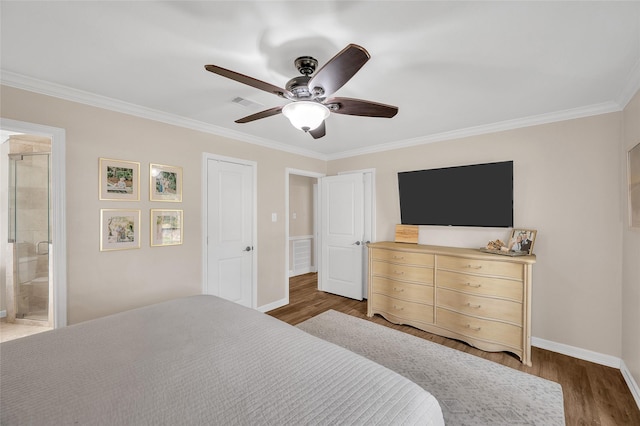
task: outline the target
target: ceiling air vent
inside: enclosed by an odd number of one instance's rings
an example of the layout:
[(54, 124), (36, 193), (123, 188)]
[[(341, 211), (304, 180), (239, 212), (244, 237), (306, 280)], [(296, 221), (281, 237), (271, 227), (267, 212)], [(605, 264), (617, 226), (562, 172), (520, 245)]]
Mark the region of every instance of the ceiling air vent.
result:
[(240, 97), (235, 97), (232, 101), (232, 102), (247, 108), (262, 107), (263, 105), (253, 101)]

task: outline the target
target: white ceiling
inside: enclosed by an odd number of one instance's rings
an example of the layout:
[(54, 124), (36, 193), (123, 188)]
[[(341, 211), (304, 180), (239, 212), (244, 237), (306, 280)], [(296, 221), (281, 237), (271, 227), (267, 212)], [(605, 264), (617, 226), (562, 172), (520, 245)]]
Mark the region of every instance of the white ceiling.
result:
[[(543, 2), (309, 1), (37, 2), (1, 1), (1, 83), (174, 123), (276, 148), (327, 159), (544, 122), (620, 110), (640, 86), (640, 2), (590, 1)], [(327, 137), (316, 140), (291, 126), (282, 114), (242, 125), (233, 120), (288, 102), (273, 95), (205, 71), (204, 64), (216, 64), (282, 87), (291, 78), (299, 75), (292, 62), (300, 55), (316, 56), (321, 66), (350, 42), (366, 47), (372, 58), (336, 95), (363, 99), (399, 106), (399, 113), (393, 119), (367, 118), (334, 114), (327, 119)], [(251, 108), (231, 102), (237, 96), (260, 104)]]

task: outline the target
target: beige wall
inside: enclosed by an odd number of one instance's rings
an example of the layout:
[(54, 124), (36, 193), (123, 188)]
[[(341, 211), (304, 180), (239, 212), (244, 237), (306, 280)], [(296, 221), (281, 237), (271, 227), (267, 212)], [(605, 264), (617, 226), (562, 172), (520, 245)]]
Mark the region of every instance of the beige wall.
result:
[[(289, 208), (290, 232), (290, 236), (304, 236), (313, 234), (313, 186), (317, 180), (316, 178), (296, 175), (290, 175), (290, 203)], [(296, 218), (292, 217), (295, 212)]]
[(623, 227), (622, 282), (622, 358), (633, 377), (636, 383), (640, 384), (640, 238), (640, 230), (631, 230), (628, 226), (628, 202), (626, 181), (627, 151), (640, 142), (640, 92), (638, 92), (624, 110), (624, 120), (621, 159), (621, 165), (623, 186), (622, 196), (625, 215), (625, 222)]
[[(201, 233), (201, 165), (203, 152), (238, 158), (257, 162), (258, 268), (258, 307), (285, 298), (285, 210), (285, 169), (289, 167), (324, 173), (325, 162), (124, 114), (2, 86), (0, 92), (2, 117), (66, 129), (66, 151), (68, 275), (68, 320), (70, 324), (176, 297), (200, 293), (202, 288)], [(99, 252), (99, 213), (101, 208), (133, 208), (142, 210), (142, 249), (111, 252)], [(101, 157), (141, 162), (141, 200), (137, 202), (98, 201), (98, 161)], [(183, 246), (149, 247), (148, 217), (150, 208), (183, 208), (185, 225)], [(150, 162), (183, 167), (183, 202), (179, 204), (148, 202), (148, 170)], [(271, 213), (276, 213), (280, 219), (275, 223), (271, 221)]]
[[(621, 349), (621, 222), (619, 141), (621, 137), (622, 113), (613, 113), (587, 118), (543, 125), (337, 160), (329, 162), (327, 174), (334, 174), (340, 171), (375, 168), (377, 189), (377, 241), (393, 239), (394, 225), (400, 222), (397, 182), (397, 172), (402, 171), (508, 160), (514, 160), (514, 218), (516, 226), (537, 229), (538, 234), (535, 246), (538, 261), (533, 270), (532, 331), (535, 337), (618, 357)], [(500, 237), (505, 232), (498, 229), (494, 237)]]

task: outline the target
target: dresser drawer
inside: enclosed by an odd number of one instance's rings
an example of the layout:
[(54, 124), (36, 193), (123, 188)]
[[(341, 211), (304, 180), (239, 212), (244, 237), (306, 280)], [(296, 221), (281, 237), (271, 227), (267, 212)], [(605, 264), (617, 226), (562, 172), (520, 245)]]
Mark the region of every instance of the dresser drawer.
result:
[(434, 270), (431, 268), (403, 265), (374, 260), (371, 265), (373, 275), (382, 276), (398, 280), (411, 281), (423, 284), (433, 284), (433, 280)]
[(434, 264), (434, 255), (425, 253), (405, 252), (401, 251), (387, 250), (373, 248), (371, 255), (373, 259), (405, 264), (409, 264), (432, 267)]
[(444, 256), (438, 256), (438, 269), (445, 269), (459, 272), (486, 275), (506, 277), (521, 280), (523, 279), (523, 267), (521, 264), (498, 261), (490, 261)]
[(369, 302), (373, 302), (373, 312), (390, 314), (400, 320), (409, 320), (432, 324), (433, 324), (433, 306), (429, 305), (401, 300), (383, 295), (377, 295)]
[(441, 270), (437, 270), (436, 279), (438, 288), (446, 288), (465, 292), (478, 295), (482, 295), (493, 296), (520, 302), (523, 300), (523, 282), (513, 280), (478, 276)]
[(391, 297), (418, 302), (418, 303), (433, 304), (434, 292), (433, 286), (421, 285), (397, 281), (382, 277), (374, 277), (372, 283), (372, 291), (377, 294), (382, 294)]
[(449, 330), (469, 337), (506, 345), (518, 349), (522, 348), (522, 328), (514, 325), (477, 318), (451, 311), (441, 308), (437, 308), (436, 315), (436, 324), (441, 327)]
[(522, 304), (511, 301), (471, 295), (441, 288), (437, 289), (437, 303), (438, 307), (444, 307), (450, 310), (469, 315), (505, 321), (520, 326), (523, 319)]

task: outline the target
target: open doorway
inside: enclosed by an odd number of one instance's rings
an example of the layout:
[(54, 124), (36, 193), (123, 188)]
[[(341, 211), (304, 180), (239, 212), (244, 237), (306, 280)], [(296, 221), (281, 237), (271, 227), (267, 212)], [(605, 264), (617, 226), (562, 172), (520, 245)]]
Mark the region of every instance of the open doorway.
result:
[[(294, 169), (286, 169), (286, 176), (285, 210), (288, 214), (286, 219), (285, 230), (288, 243), (286, 248), (285, 265), (286, 270), (285, 298), (279, 306), (288, 305), (290, 290), (289, 281), (290, 277), (297, 276), (298, 272), (304, 274), (308, 268), (310, 273), (318, 271), (322, 268), (321, 249), (321, 227), (320, 212), (322, 208), (319, 193), (319, 179), (324, 178), (324, 174)], [(362, 296), (367, 299), (367, 287), (366, 272), (368, 268), (366, 242), (375, 241), (375, 169), (366, 169), (339, 173), (339, 175), (357, 174), (363, 178), (363, 214), (362, 251), (363, 257), (360, 266), (362, 270)], [(304, 229), (309, 229), (309, 225), (305, 227), (299, 226), (295, 230), (292, 221), (309, 220), (308, 218), (300, 218), (300, 214), (291, 207), (298, 201), (292, 201), (292, 194), (299, 189), (295, 185), (307, 186), (313, 185), (313, 217), (312, 222), (313, 232), (310, 236)], [(310, 262), (305, 261), (307, 250), (304, 245), (311, 245)], [(294, 247), (295, 242), (299, 240), (307, 240), (312, 237), (310, 242), (299, 243)], [(299, 254), (300, 263), (296, 264), (296, 254)], [(309, 189), (300, 189), (300, 193), (309, 192)], [(297, 248), (300, 252), (296, 253)], [(324, 277), (328, 276), (325, 272)]]
[(65, 133), (62, 129), (5, 119), (0, 120), (1, 141), (0, 150), (0, 250), (2, 261), (0, 267), (0, 316), (6, 317), (5, 321), (19, 322), (23, 325), (56, 328), (67, 324), (66, 286), (65, 181)]
[(286, 178), (285, 210), (287, 213), (285, 227), (287, 246), (285, 259), (286, 275), (286, 300), (284, 304), (289, 304), (289, 278), (300, 275), (317, 271), (317, 255), (318, 251), (317, 244), (317, 212), (318, 202), (317, 181), (325, 174), (294, 169), (286, 169)]

